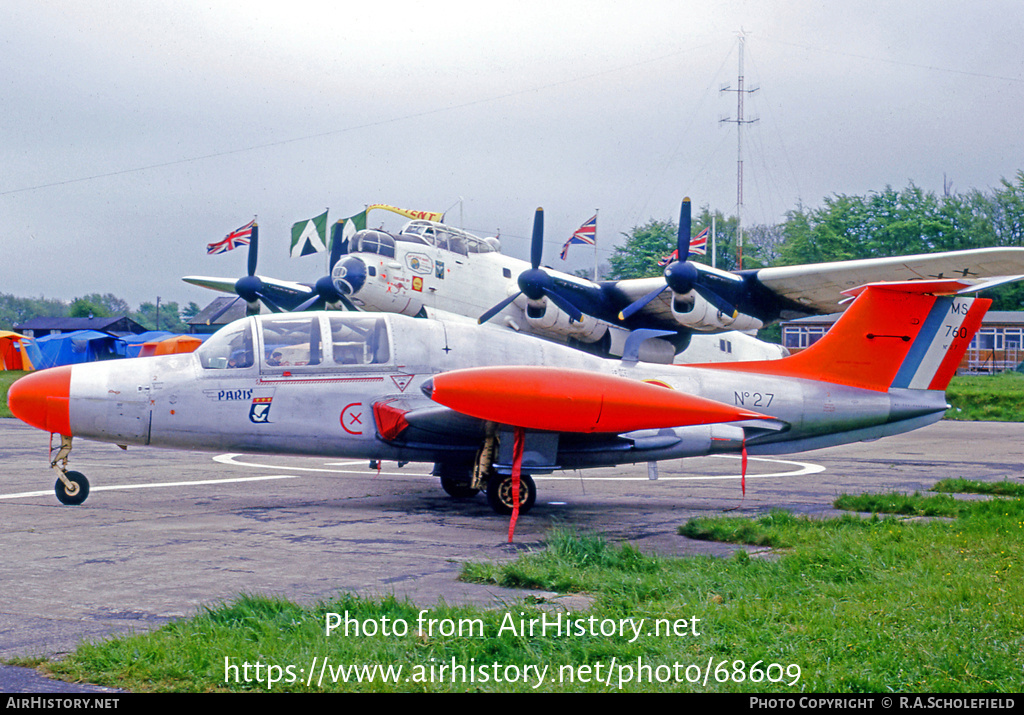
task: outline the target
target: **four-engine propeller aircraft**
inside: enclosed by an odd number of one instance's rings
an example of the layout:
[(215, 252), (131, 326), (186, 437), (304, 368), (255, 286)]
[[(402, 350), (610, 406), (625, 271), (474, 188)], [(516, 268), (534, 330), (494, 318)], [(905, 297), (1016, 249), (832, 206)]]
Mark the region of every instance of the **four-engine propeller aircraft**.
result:
[(324, 276), (313, 286), (255, 276), (255, 244), (250, 244), (249, 275), (239, 280), (193, 276), (183, 278), (189, 283), (237, 294), (249, 302), (250, 314), (258, 312), (261, 299), (271, 310), (352, 307), (423, 317), (464, 316), (579, 347), (600, 356), (622, 356), (630, 331), (647, 328), (665, 331), (664, 335), (643, 343), (641, 361), (666, 363), (727, 359), (765, 359), (782, 356), (779, 348), (734, 332), (737, 350), (729, 356), (718, 353), (719, 340), (699, 337), (725, 331), (752, 331), (776, 320), (841, 311), (840, 293), (855, 286), (887, 280), (922, 280), (951, 277), (980, 282), (987, 277), (1024, 275), (1024, 248), (996, 248), (727, 272), (688, 260), (690, 235), (690, 200), (683, 200), (675, 261), (666, 267), (663, 277), (595, 282), (542, 267), (543, 213), (539, 208), (535, 216), (529, 263), (501, 254), (497, 240), (478, 237), (445, 224), (420, 220), (411, 221), (397, 234), (371, 229), (357, 232), (347, 241), (332, 237), (331, 276)]
[(14, 416), (62, 439), (51, 465), (58, 473), (56, 496), (66, 504), (82, 503), (90, 490), (85, 476), (66, 469), (73, 436), (116, 443), (185, 449), (311, 455), (432, 463), (444, 489), (454, 497), (469, 497), (484, 489), (495, 511), (525, 513), (537, 497), (531, 474), (722, 453), (786, 454), (897, 434), (939, 421), (947, 407), (943, 392), (992, 301), (962, 296), (972, 288), (964, 281), (940, 280), (873, 285), (849, 292), (857, 297), (831, 330), (807, 351), (779, 360), (682, 366), (638, 362), (639, 342), (650, 336), (635, 331), (622, 360), (606, 359), (548, 341), (462, 321), (422, 320), (386, 313), (316, 312), (250, 316), (222, 328), (194, 353), (60, 367), (33, 373), (13, 383), (7, 401)]
[[(578, 347), (596, 354), (620, 356), (631, 328), (640, 326), (640, 320), (628, 328), (582, 313), (560, 298), (561, 285), (571, 280), (582, 286), (599, 285), (539, 266), (543, 244), (543, 211), (537, 209), (531, 248), (534, 265), (501, 254), (497, 238), (482, 238), (442, 223), (425, 220), (410, 221), (395, 235), (379, 229), (362, 230), (345, 239), (339, 235), (340, 222), (332, 231), (330, 273), (311, 285), (255, 275), (258, 247), (256, 230), (249, 245), (248, 275), (239, 279), (193, 276), (182, 278), (188, 283), (224, 292), (233, 292), (246, 302), (249, 316), (259, 313), (262, 305), (273, 312), (328, 308), (390, 312), (419, 317), (472, 318), (484, 322), (502, 314), (495, 324)], [(672, 341), (650, 340), (642, 347), (642, 360), (669, 363), (682, 350), (677, 362), (772, 359), (788, 354), (784, 348), (735, 331), (722, 340), (681, 328), (677, 323), (671, 326)], [(514, 293), (514, 287), (528, 286), (523, 298)], [(498, 298), (504, 298), (499, 310), (487, 310)], [(217, 320), (233, 303), (225, 306), (209, 320)]]

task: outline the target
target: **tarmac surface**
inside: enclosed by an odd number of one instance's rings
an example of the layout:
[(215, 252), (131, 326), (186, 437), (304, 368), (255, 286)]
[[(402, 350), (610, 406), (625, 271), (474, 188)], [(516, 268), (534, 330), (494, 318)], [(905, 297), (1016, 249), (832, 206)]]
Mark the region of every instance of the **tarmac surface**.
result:
[[(426, 465), (384, 463), (379, 473), (363, 461), (181, 452), (132, 447), (126, 452), (112, 445), (76, 440), (70, 467), (87, 475), (93, 488), (81, 506), (62, 506), (53, 495), (54, 473), (49, 469), (48, 435), (12, 419), (0, 419), (0, 660), (38, 656), (59, 658), (83, 641), (148, 630), (245, 593), (277, 595), (309, 604), (347, 591), (367, 595), (395, 594), (428, 608), (441, 601), (496, 606), (513, 603), (527, 593), (458, 582), (461, 565), (466, 561), (511, 559), (525, 550), (541, 547), (548, 531), (558, 525), (632, 543), (643, 551), (680, 555), (707, 553), (726, 556), (739, 546), (690, 541), (675, 532), (688, 518), (725, 513), (755, 515), (779, 506), (799, 514), (832, 515), (831, 501), (841, 493), (926, 490), (943, 477), (961, 477), (991, 481), (1024, 479), (1024, 423), (944, 422), (904, 435), (780, 458), (751, 458), (743, 496), (738, 458), (712, 457), (660, 463), (658, 481), (650, 481), (646, 464), (537, 477), (538, 503), (516, 526), (514, 544), (508, 544), (508, 518), (493, 514), (482, 495), (468, 501), (448, 498)], [(0, 692), (89, 692), (93, 686), (49, 682), (28, 669), (0, 666)]]

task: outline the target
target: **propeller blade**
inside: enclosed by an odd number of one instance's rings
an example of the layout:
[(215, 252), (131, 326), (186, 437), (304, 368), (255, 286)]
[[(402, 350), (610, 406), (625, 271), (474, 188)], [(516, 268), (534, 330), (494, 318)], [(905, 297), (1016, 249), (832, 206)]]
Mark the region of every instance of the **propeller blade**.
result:
[(771, 418), (762, 414), (668, 388), (614, 375), (541, 366), (501, 366), (457, 370), (436, 375), (423, 384), (422, 390), (431, 399), (458, 412), (488, 421), (529, 429), (585, 433), (619, 433), (637, 430)]
[(733, 305), (717, 294), (706, 287), (696, 285), (695, 289), (703, 298), (713, 305), (718, 310), (724, 314), (736, 318), (737, 310)]
[(257, 292), (257, 297), (273, 312), (277, 313), (288, 312), (282, 308), (275, 303), (270, 299), (262, 292)]
[(343, 295), (339, 295), (339, 301), (344, 305), (347, 310), (354, 312), (361, 312), (361, 309), (354, 304), (350, 299)]
[(543, 287), (544, 296), (553, 301), (557, 307), (570, 316), (571, 320), (580, 321), (582, 318), (582, 312), (568, 300), (561, 296), (551, 288)]
[(488, 321), (500, 312), (522, 294), (522, 291), (517, 291), (516, 293), (503, 300), (480, 316), (478, 319), (478, 324), (482, 324)]
[[(677, 246), (675, 254), (678, 263), (687, 263), (689, 255), (691, 224), (691, 202), (689, 197), (685, 197), (682, 202), (677, 237)], [(620, 312), (618, 318), (623, 321), (629, 318), (650, 303), (662, 293), (665, 287), (672, 287), (674, 292), (678, 286), (673, 287), (669, 278), (669, 273), (674, 269), (678, 272), (684, 274), (693, 273), (688, 268), (675, 268), (676, 263), (670, 263), (665, 272), (666, 278), (666, 286), (660, 287), (635, 301)]]
[(688, 260), (691, 235), (691, 202), (689, 197), (685, 197), (682, 202), (677, 240), (677, 254), (678, 260), (684, 262)]
[(535, 270), (540, 266), (542, 258), (543, 248), (543, 233), (544, 217), (542, 208), (538, 208), (535, 213), (535, 217), (531, 245), (531, 267)]
[(624, 321), (640, 310), (656, 298), (668, 287), (664, 285), (657, 288), (638, 300), (628, 306), (619, 313), (619, 319)]
[(340, 222), (336, 222), (332, 228), (331, 247), (329, 269), (328, 274), (332, 273), (335, 266), (340, 259), (343, 254), (344, 256), (345, 242), (342, 233), (342, 228), (344, 224)]
[(214, 323), (236, 303), (242, 297), (237, 296), (207, 319), (206, 323), (208, 326)]
[(306, 310), (322, 298), (318, 293), (314, 292), (311, 297), (296, 307), (292, 312), (301, 312)]

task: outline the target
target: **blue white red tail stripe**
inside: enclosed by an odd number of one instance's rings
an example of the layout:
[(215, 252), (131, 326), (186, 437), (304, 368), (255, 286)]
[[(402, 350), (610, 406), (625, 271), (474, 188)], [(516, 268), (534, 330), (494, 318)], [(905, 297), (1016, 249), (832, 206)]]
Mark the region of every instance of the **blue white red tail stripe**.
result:
[(915, 339), (892, 384), (893, 388), (932, 389), (947, 362), (949, 354), (963, 354), (954, 343), (958, 341), (969, 343), (974, 333), (965, 327), (975, 299), (945, 296), (937, 298)]

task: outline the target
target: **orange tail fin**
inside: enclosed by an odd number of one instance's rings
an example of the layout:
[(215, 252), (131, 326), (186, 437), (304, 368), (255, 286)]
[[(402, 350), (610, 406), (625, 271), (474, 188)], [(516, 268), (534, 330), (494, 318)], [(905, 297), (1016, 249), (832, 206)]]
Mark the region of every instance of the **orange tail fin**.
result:
[(915, 287), (913, 282), (866, 287), (825, 336), (806, 350), (783, 360), (715, 365), (720, 368), (817, 380), (882, 391), (894, 388), (944, 390), (955, 372), (969, 344), (980, 327), (991, 300), (951, 295), (933, 295), (922, 291), (933, 287)]

